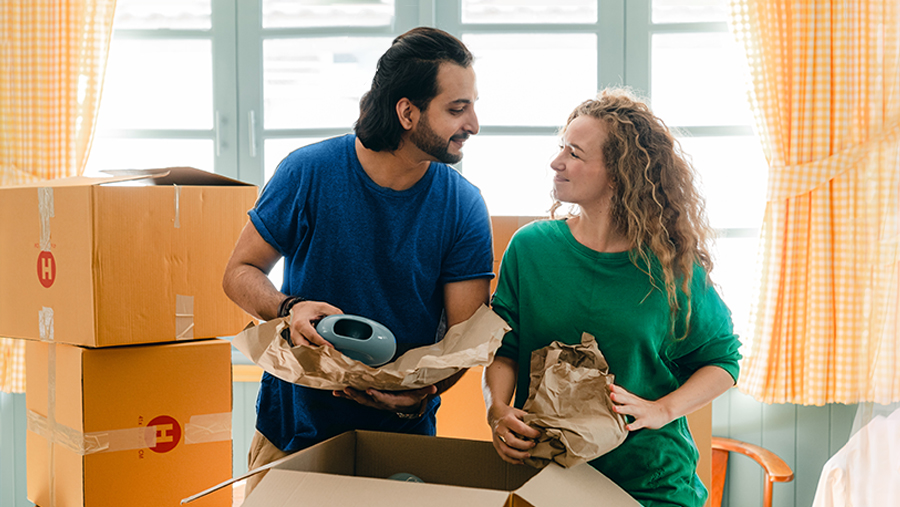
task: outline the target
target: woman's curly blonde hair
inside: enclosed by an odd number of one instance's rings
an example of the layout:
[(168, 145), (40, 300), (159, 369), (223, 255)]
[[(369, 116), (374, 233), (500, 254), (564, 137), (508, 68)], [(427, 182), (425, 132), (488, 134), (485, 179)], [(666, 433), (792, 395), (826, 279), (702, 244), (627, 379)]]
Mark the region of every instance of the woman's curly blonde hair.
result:
[[(670, 331), (674, 334), (679, 305), (677, 287), (679, 283), (686, 299), (684, 336), (688, 334), (691, 314), (691, 286), (694, 263), (702, 266), (707, 274), (712, 270), (712, 260), (706, 245), (714, 235), (706, 219), (704, 200), (695, 186), (695, 172), (676, 139), (664, 122), (654, 115), (646, 103), (637, 99), (628, 89), (607, 89), (599, 93), (596, 99), (584, 101), (569, 116), (566, 126), (579, 116), (589, 116), (604, 122), (608, 131), (607, 140), (602, 148), (603, 160), (614, 190), (611, 202), (610, 216), (614, 226), (632, 245), (632, 262), (650, 276), (651, 284), (656, 285), (648, 249), (658, 258), (671, 315)], [(552, 218), (560, 203), (556, 201), (550, 211)]]

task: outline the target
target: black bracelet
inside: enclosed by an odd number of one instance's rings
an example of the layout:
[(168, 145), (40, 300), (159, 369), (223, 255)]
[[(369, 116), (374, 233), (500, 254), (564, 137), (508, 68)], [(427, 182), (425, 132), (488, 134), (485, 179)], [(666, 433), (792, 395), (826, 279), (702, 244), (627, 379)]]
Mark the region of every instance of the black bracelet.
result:
[(305, 301), (307, 300), (303, 297), (297, 296), (289, 296), (280, 303), (277, 315), (280, 318), (287, 317), (290, 313), (291, 308), (298, 303)]

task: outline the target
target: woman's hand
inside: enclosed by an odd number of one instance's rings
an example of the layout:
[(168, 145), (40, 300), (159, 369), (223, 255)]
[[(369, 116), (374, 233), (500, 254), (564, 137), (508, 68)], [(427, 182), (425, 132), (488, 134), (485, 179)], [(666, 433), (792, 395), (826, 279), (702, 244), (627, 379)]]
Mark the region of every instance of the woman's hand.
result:
[(614, 410), (618, 413), (632, 417), (633, 421), (625, 426), (628, 431), (635, 431), (642, 428), (659, 429), (673, 420), (667, 408), (659, 401), (648, 401), (629, 392), (620, 386), (611, 383), (609, 387), (611, 392), (610, 397), (614, 404)]
[(633, 431), (643, 428), (658, 429), (676, 419), (698, 410), (726, 391), (734, 385), (734, 381), (729, 373), (719, 366), (710, 365), (702, 367), (692, 374), (681, 387), (655, 401), (648, 401), (632, 394), (618, 385), (610, 385), (611, 397), (616, 412), (633, 417), (632, 423), (626, 426), (626, 430)]
[(524, 423), (525, 411), (504, 405), (491, 406), (488, 417), (492, 433), (493, 444), (499, 455), (505, 461), (515, 464), (522, 464), (524, 459), (530, 458), (529, 450), (535, 446), (534, 440), (540, 436), (541, 432)]

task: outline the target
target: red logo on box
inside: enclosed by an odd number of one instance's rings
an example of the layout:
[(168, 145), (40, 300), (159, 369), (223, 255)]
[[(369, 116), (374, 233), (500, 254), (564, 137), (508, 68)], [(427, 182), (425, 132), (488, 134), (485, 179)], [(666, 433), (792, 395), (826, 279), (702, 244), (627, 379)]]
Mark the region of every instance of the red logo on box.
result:
[(56, 264), (55, 259), (50, 251), (41, 251), (38, 257), (37, 264), (37, 272), (39, 281), (43, 287), (48, 288), (54, 283), (56, 276)]
[(169, 416), (158, 416), (149, 422), (148, 426), (156, 426), (156, 441), (155, 446), (151, 447), (154, 452), (163, 453), (170, 451), (177, 446), (180, 440), (182, 431), (180, 426), (176, 420)]

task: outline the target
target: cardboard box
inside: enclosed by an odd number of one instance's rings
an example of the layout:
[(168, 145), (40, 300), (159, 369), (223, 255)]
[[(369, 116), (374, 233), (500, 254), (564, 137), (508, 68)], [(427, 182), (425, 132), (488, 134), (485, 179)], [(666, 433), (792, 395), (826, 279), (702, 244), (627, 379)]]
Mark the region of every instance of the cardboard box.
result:
[[(587, 464), (565, 469), (554, 464), (540, 470), (524, 465), (511, 465), (501, 460), (490, 442), (437, 437), (361, 431), (343, 434), (279, 460), (246, 499), (242, 507), (346, 506), (364, 505), (368, 507), (424, 506), (507, 507), (581, 507), (640, 507), (635, 500), (610, 480)], [(425, 484), (386, 479), (396, 473), (413, 474)]]
[(161, 170), (127, 171), (109, 178), (64, 178), (35, 184), (0, 188), (0, 336), (29, 339), (41, 339), (93, 347), (236, 335), (251, 318), (226, 297), (221, 285), (225, 266), (257, 196), (257, 187), (197, 169), (170, 168)]
[[(35, 341), (26, 342), (26, 403), (28, 415), (26, 438), (27, 482), (28, 499), (43, 507), (68, 506), (176, 506), (183, 497), (232, 476), (231, 395), (231, 347), (229, 341), (214, 339), (167, 344), (98, 348), (89, 348)], [(231, 507), (231, 490), (224, 490), (203, 499), (197, 506)]]

